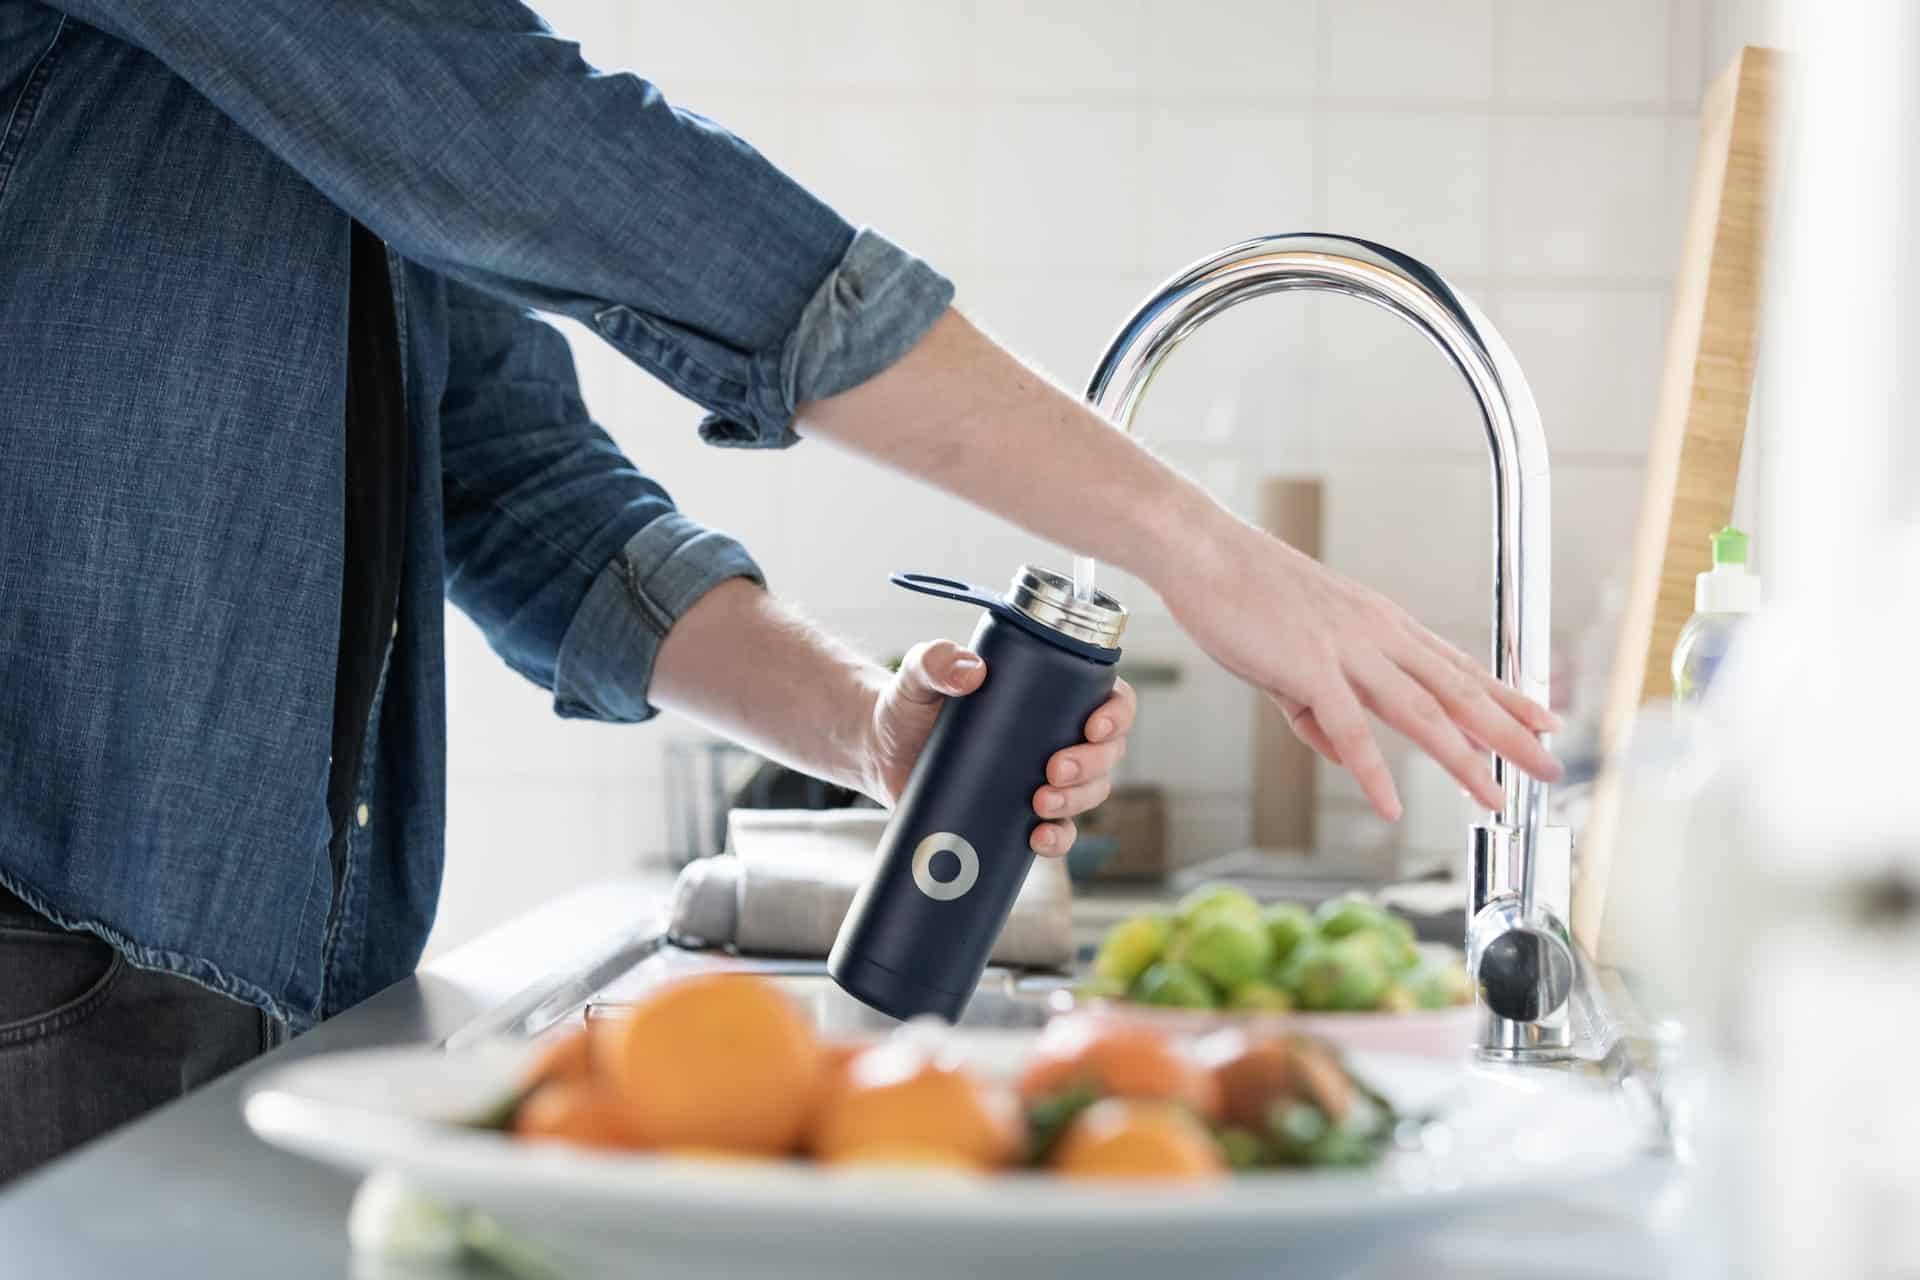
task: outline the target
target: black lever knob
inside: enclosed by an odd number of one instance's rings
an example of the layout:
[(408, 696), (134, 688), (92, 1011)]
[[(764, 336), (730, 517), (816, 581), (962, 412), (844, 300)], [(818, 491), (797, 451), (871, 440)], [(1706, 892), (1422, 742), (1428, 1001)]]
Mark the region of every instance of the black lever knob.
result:
[(1524, 1022), (1536, 1022), (1562, 1008), (1572, 990), (1573, 960), (1569, 948), (1559, 940), (1532, 929), (1518, 928), (1505, 932), (1488, 943), (1481, 952), (1477, 977), (1481, 996), (1487, 1007), (1503, 1018)]

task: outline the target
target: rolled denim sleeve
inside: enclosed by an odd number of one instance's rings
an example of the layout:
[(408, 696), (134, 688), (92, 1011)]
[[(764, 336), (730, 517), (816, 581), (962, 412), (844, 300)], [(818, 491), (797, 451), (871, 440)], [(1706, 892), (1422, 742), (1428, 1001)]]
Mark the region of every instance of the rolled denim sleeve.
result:
[[(709, 443), (726, 447), (786, 446), (798, 439), (790, 425), (793, 406), (851, 389), (887, 368), (910, 350), (951, 303), (955, 291), (948, 280), (871, 229), (859, 231), (841, 261), (814, 292), (780, 354), (781, 405), (788, 424), (775, 434), (715, 413), (701, 423), (701, 436)], [(778, 411), (762, 421), (777, 420)]]
[(656, 712), (646, 696), (660, 645), (675, 622), (717, 583), (737, 576), (763, 582), (760, 569), (740, 544), (677, 513), (661, 516), (636, 532), (590, 586), (573, 617), (560, 647), (554, 683), (555, 709), (562, 716), (629, 722), (644, 721)]
[(667, 102), (656, 87), (632, 74), (601, 74), (518, 0), (256, 0), (215, 6), (167, 0), (50, 0), (54, 7), (154, 55), (325, 194), (410, 259), (518, 305), (574, 317), (710, 413), (704, 433), (719, 444), (769, 446), (791, 442), (794, 406), (856, 385), (911, 347), (946, 306), (952, 287), (928, 266), (871, 232), (861, 232), (721, 126)]
[(546, 321), (463, 286), (448, 288), (449, 365), (441, 412), (448, 597), (473, 619), (509, 666), (552, 692), (558, 715), (635, 722), (654, 714), (647, 693), (660, 645), (673, 624), (711, 588), (732, 577), (763, 580), (760, 570), (740, 543), (683, 515), (660, 484), (638, 472), (589, 416), (580, 397), (571, 353), (564, 338)]

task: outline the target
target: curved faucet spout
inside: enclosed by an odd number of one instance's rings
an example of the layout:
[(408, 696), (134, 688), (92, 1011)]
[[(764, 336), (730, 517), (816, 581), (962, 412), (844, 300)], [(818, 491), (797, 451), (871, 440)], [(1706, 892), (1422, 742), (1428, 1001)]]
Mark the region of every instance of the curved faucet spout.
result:
[[(1090, 381), (1086, 398), (1122, 428), (1130, 430), (1141, 396), (1164, 360), (1184, 339), (1223, 311), (1252, 297), (1295, 290), (1341, 293), (1379, 306), (1404, 319), (1439, 347), (1468, 383), (1485, 423), (1494, 492), (1493, 670), (1498, 679), (1545, 703), (1549, 678), (1551, 503), (1547, 450), (1537, 408), (1511, 352), (1480, 311), (1433, 270), (1402, 253), (1368, 241), (1335, 235), (1294, 234), (1247, 240), (1196, 263), (1166, 282), (1131, 315), (1113, 339)], [(1567, 1001), (1575, 955), (1564, 922), (1569, 919), (1571, 844), (1564, 829), (1544, 828), (1544, 788), (1495, 757), (1493, 764), (1503, 792), (1502, 812), (1470, 832), (1467, 957), (1480, 993), (1479, 1049), (1488, 1057), (1558, 1058), (1573, 1051)], [(1091, 559), (1076, 560), (1076, 585), (1090, 591), (1094, 570)]]
[[(1551, 536), (1551, 499), (1547, 451), (1542, 426), (1530, 390), (1507, 346), (1476, 306), (1424, 264), (1388, 247), (1356, 238), (1319, 234), (1289, 234), (1250, 239), (1199, 261), (1167, 281), (1133, 312), (1110, 343), (1087, 386), (1087, 400), (1129, 432), (1141, 398), (1154, 373), (1183, 340), (1226, 309), (1256, 296), (1297, 290), (1341, 293), (1383, 308), (1407, 321), (1441, 349), (1466, 380), (1481, 410), (1491, 456), (1494, 491), (1494, 563), (1493, 670), (1496, 677), (1544, 704), (1548, 693)], [(1506, 797), (1501, 816), (1503, 824), (1524, 830), (1540, 819), (1527, 811), (1540, 804), (1540, 795), (1498, 758), (1493, 763)], [(1091, 574), (1091, 562), (1077, 562), (1077, 576)]]

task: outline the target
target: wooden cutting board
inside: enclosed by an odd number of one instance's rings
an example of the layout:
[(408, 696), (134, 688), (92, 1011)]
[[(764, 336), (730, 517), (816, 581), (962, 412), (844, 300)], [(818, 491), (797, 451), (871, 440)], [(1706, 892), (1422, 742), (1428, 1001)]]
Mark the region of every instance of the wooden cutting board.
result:
[[(1781, 54), (1748, 46), (1709, 88), (1702, 103), (1699, 142), (1683, 256), (1678, 270), (1627, 597), (1602, 726), (1603, 760), (1618, 760), (1642, 705), (1671, 698), (1670, 655), (1693, 609), (1695, 575), (1708, 567), (1708, 535), (1730, 522), (1749, 412), (1761, 314), (1775, 160)], [(1630, 849), (1615, 848), (1624, 798), (1619, 772), (1606, 769), (1597, 784), (1594, 808), (1580, 843), (1573, 904), (1574, 932), (1590, 954), (1603, 957), (1602, 929), (1611, 883), (1632, 874)]]

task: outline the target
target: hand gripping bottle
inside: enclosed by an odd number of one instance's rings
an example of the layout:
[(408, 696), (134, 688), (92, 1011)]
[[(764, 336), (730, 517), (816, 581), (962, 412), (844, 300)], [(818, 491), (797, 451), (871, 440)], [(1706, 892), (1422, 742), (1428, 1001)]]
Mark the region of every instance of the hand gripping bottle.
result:
[(828, 970), (844, 991), (897, 1019), (931, 1013), (955, 1022), (965, 1010), (1034, 859), (1028, 841), (1039, 820), (1031, 807), (1053, 753), (1083, 740), (1087, 718), (1111, 695), (1126, 611), (1106, 593), (1078, 600), (1070, 578), (1024, 565), (1003, 597), (963, 583), (915, 574), (894, 574), (893, 583), (917, 592), (977, 605), (986, 610), (969, 643), (987, 666), (982, 688), (945, 704), (881, 840), (876, 866), (854, 899), (829, 956)]

